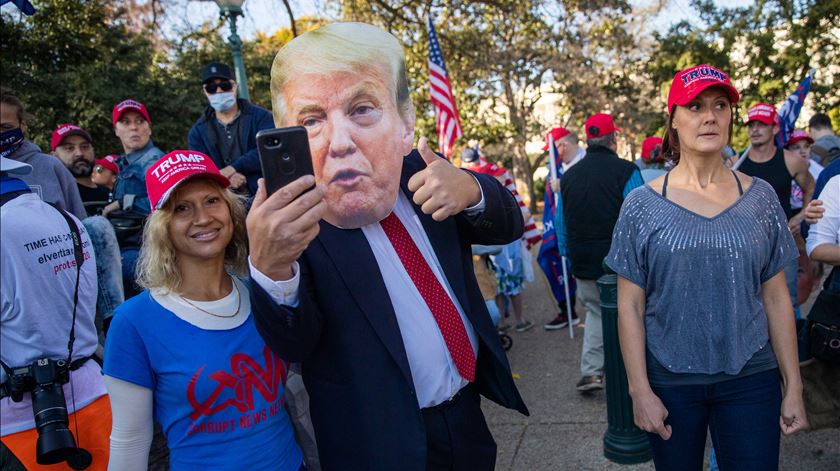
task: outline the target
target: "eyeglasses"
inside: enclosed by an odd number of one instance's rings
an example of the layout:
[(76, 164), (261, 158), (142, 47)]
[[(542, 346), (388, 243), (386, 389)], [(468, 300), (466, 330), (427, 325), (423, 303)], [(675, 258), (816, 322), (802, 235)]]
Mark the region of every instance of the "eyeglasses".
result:
[(232, 81), (223, 81), (218, 83), (209, 83), (204, 85), (204, 90), (209, 94), (213, 94), (217, 93), (218, 89), (224, 92), (228, 92), (232, 90), (234, 85)]

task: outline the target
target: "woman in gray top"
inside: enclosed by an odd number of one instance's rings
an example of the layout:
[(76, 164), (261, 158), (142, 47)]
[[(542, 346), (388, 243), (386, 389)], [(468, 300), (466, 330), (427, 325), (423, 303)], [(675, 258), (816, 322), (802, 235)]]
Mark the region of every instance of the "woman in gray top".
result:
[(731, 137), (733, 110), (740, 97), (725, 73), (704, 64), (679, 72), (673, 79), (668, 100), (669, 119), (663, 149), (677, 164), (670, 172), (631, 192), (625, 200), (615, 230), (607, 263), (618, 275), (619, 336), (637, 425), (649, 433), (657, 469), (702, 469), (706, 435), (709, 430), (721, 469), (777, 469), (780, 431), (789, 434), (807, 427), (798, 365), (794, 319), (783, 271), (784, 262), (799, 255), (774, 192), (768, 183), (727, 169), (719, 156)]

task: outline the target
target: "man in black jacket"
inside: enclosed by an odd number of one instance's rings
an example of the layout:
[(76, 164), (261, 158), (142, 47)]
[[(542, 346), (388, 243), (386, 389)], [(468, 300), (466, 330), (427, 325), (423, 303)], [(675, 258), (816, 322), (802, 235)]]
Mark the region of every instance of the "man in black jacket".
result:
[(201, 76), (203, 91), (209, 102), (209, 106), (189, 131), (188, 138), (189, 148), (206, 154), (211, 157), (223, 175), (229, 178), (232, 188), (244, 188), (245, 182), (250, 195), (256, 191), (257, 181), (262, 175), (255, 138), (257, 131), (274, 128), (274, 123), (270, 112), (243, 99), (237, 99), (238, 85), (235, 81), (230, 68), (226, 64), (211, 62), (202, 67)]
[(248, 217), (252, 285), (251, 297), (256, 327), (273, 351), (287, 361), (302, 362), (302, 376), (310, 397), (310, 410), (322, 467), (326, 470), (494, 470), (497, 449), (480, 407), (480, 395), (525, 414), (528, 410), (520, 397), (473, 272), (471, 244), (500, 245), (516, 240), (523, 234), (523, 217), (513, 196), (493, 177), (461, 170), (431, 151), (422, 137), (414, 151), (414, 109), (406, 81), (404, 53), (397, 39), (379, 28), (359, 23), (334, 23), (296, 38), (279, 51), (272, 68), (271, 88), (275, 119), (279, 125), (300, 124), (307, 129), (315, 176), (302, 177), (268, 197), (261, 185)]
[(640, 172), (632, 162), (620, 159), (616, 152), (616, 133), (621, 130), (616, 127), (611, 116), (599, 113), (591, 116), (586, 122), (587, 150), (584, 158), (564, 174), (561, 180), (561, 202), (557, 207), (562, 210), (555, 223), (560, 253), (569, 257), (572, 273), (577, 281), (577, 293), (580, 303), (586, 310), (585, 331), (581, 359), (581, 379), (576, 386), (580, 392), (603, 388), (603, 368), (604, 360), (600, 302), (596, 281), (603, 273), (602, 263), (610, 248), (613, 230), (625, 197), (633, 189), (644, 184)]

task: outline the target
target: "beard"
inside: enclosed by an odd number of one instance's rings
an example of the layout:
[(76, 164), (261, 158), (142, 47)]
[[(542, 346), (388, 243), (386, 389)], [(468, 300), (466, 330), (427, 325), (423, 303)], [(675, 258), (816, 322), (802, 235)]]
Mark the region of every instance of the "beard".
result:
[(92, 174), (93, 167), (92, 163), (82, 159), (77, 159), (68, 169), (74, 177), (88, 177)]

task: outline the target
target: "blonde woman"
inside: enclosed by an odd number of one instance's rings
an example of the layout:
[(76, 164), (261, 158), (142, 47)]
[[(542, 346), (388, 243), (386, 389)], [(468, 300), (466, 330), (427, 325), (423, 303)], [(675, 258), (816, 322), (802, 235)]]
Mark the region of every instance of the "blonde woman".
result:
[(150, 167), (145, 176), (152, 212), (146, 226), (137, 271), (137, 281), (146, 290), (117, 309), (107, 338), (104, 372), (112, 403), (113, 423), (109, 470), (145, 470), (152, 437), (153, 417), (161, 424), (170, 450), (170, 465), (172, 470), (211, 469), (286, 470), (305, 469), (289, 418), (283, 408), (287, 364), (273, 354), (257, 333), (251, 313), (248, 286), (236, 277), (245, 272), (247, 252), (243, 204), (228, 188), (229, 182), (206, 155), (190, 151), (172, 151)]

